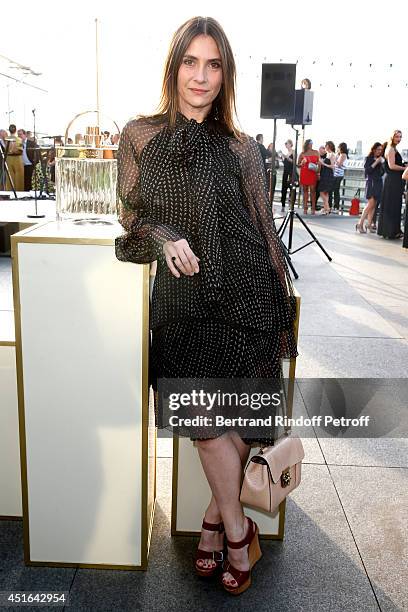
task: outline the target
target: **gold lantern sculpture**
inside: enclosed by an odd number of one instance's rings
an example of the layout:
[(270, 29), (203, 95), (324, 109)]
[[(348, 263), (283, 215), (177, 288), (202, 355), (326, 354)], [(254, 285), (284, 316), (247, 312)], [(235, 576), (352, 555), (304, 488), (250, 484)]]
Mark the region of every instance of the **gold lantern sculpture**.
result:
[[(56, 147), (56, 198), (57, 220), (63, 220), (95, 222), (109, 222), (109, 216), (113, 222), (117, 214), (117, 198), (116, 194), (117, 172), (116, 154), (118, 146), (105, 141), (99, 126), (87, 125), (84, 135), (76, 133), (72, 144), (68, 144), (70, 131), (75, 123), (79, 118), (89, 114), (101, 114), (97, 111), (86, 111), (76, 115), (67, 126), (65, 133), (65, 145)], [(119, 137), (120, 131), (117, 122), (108, 118), (114, 125)]]

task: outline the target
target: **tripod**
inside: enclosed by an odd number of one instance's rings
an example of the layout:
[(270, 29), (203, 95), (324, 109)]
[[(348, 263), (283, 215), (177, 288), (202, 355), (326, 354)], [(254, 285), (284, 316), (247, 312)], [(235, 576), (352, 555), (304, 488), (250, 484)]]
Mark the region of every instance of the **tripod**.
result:
[(273, 139), (271, 160), (270, 164), (269, 175), (269, 188), (270, 202), (272, 209), (273, 207), (274, 198), (276, 183), (276, 153), (275, 149), (276, 143), (276, 138), (277, 120), (275, 116), (274, 118)]
[[(277, 118), (274, 117), (273, 139), (271, 160), (269, 172), (269, 198), (270, 206), (273, 216), (273, 209), (274, 197), (276, 185), (276, 142), (277, 122)], [(298, 277), (297, 273), (292, 263), (289, 251), (278, 232), (277, 231), (278, 238), (281, 244), (283, 251), (284, 256), (295, 278), (299, 278)]]
[[(283, 244), (283, 240), (282, 239), (287, 227), (289, 226), (288, 246), (284, 248), (285, 255), (288, 262), (296, 279), (299, 277), (290, 260), (291, 255), (303, 249), (311, 244), (316, 243), (329, 260), (332, 261), (332, 259), (302, 218), (294, 209), (296, 198), (296, 190), (298, 185), (296, 171), (297, 149), (298, 146), (299, 130), (292, 125), (292, 127), (296, 133), (295, 148), (290, 190), (290, 203), (289, 210), (285, 216), (283, 221), (277, 232)], [(293, 237), (293, 222), (295, 217), (301, 222), (303, 226), (312, 238), (310, 241), (294, 250), (292, 249)]]
[(18, 199), (14, 183), (9, 171), (9, 169), (6, 161), (8, 152), (9, 142), (7, 141), (5, 151), (4, 151), (2, 146), (0, 146), (0, 152), (2, 159), (1, 166), (2, 164), (2, 189), (5, 190), (6, 179), (6, 175), (9, 180), (11, 188), (14, 194), (15, 199)]

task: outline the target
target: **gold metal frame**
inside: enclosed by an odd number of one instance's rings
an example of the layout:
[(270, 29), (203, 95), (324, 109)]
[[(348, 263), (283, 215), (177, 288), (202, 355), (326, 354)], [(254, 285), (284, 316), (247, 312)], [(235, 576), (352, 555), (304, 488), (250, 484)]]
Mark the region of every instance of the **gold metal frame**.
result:
[(116, 121), (106, 115), (105, 115), (98, 110), (88, 110), (79, 113), (75, 115), (75, 116), (69, 123), (65, 131), (65, 137), (64, 135), (65, 145), (68, 138), (70, 128), (71, 128), (73, 123), (80, 117), (87, 114), (93, 114), (93, 113), (97, 114), (98, 119), (99, 121), (99, 116), (100, 114), (109, 119), (115, 126), (117, 130), (117, 133), (120, 133), (120, 129)]
[[(172, 490), (171, 517), (171, 536), (199, 536), (200, 531), (187, 531), (177, 530), (177, 499), (178, 477), (179, 441), (178, 435), (173, 437)], [(292, 417), (293, 407), (296, 362), (296, 358), (290, 359), (289, 372), (288, 395), (287, 397), (288, 417)], [(261, 539), (269, 540), (283, 540), (284, 535), (286, 504), (286, 497), (279, 506), (279, 522), (277, 534), (265, 534), (260, 536)], [(296, 341), (298, 341), (300, 314), (300, 305), (301, 299), (299, 294), (295, 288), (296, 306), (296, 316), (294, 328)]]
[[(0, 521), (15, 520), (19, 520), (21, 521), (23, 517), (22, 516), (8, 515), (0, 515)], [(0, 341), (0, 346), (9, 346), (14, 347), (16, 346), (16, 342), (14, 341)]]
[(40, 561), (30, 561), (29, 515), (27, 476), (27, 466), (25, 424), (24, 391), (22, 356), (21, 319), (18, 256), (18, 244), (34, 242), (44, 244), (94, 244), (106, 246), (114, 246), (114, 239), (57, 238), (49, 237), (36, 238), (28, 235), (31, 231), (54, 221), (49, 220), (25, 229), (11, 236), (12, 275), (15, 322), (15, 336), (19, 425), (22, 500), (23, 514), (24, 562), (29, 566), (66, 567), (125, 570), (147, 570), (156, 498), (156, 456), (154, 474), (154, 498), (150, 515), (148, 516), (147, 498), (148, 486), (148, 435), (149, 413), (148, 374), (149, 320), (149, 264), (143, 264), (143, 305), (142, 316), (143, 320), (142, 345), (142, 382), (143, 386), (142, 397), (142, 507), (141, 530), (141, 565), (121, 565), (74, 563)]

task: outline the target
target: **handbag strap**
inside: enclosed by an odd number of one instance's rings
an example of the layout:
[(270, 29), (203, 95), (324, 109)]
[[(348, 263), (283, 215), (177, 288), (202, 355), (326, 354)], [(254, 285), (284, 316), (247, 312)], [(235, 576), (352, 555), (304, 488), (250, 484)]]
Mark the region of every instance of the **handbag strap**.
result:
[[(288, 436), (291, 434), (291, 426), (287, 424), (286, 419), (283, 427), (284, 431), (281, 437)], [(260, 452), (264, 448), (275, 445), (276, 440), (272, 440), (272, 443), (268, 444), (260, 444)], [(285, 400), (285, 407), (286, 405), (286, 395), (284, 391), (283, 393)]]
[(269, 503), (269, 509), (272, 505), (272, 497), (271, 482), (273, 482), (272, 472), (268, 463), (262, 456), (262, 449), (260, 449), (259, 453), (253, 456), (248, 462), (246, 467), (244, 471), (244, 480), (245, 478), (246, 471), (251, 462), (254, 463), (260, 464), (266, 467), (267, 472), (268, 476), (268, 481)]

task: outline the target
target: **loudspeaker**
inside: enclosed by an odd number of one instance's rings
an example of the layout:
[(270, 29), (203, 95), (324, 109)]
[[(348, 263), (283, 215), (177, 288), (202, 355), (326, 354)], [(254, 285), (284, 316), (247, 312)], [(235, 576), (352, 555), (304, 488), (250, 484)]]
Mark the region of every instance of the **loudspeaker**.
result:
[(292, 118), (288, 116), (286, 123), (296, 125), (312, 125), (313, 107), (313, 97), (314, 95), (312, 91), (307, 89), (301, 89), (295, 91), (295, 101), (294, 114)]
[(268, 118), (285, 119), (294, 115), (295, 92), (296, 64), (280, 64), (262, 64), (261, 101), (261, 105), (260, 118)]

